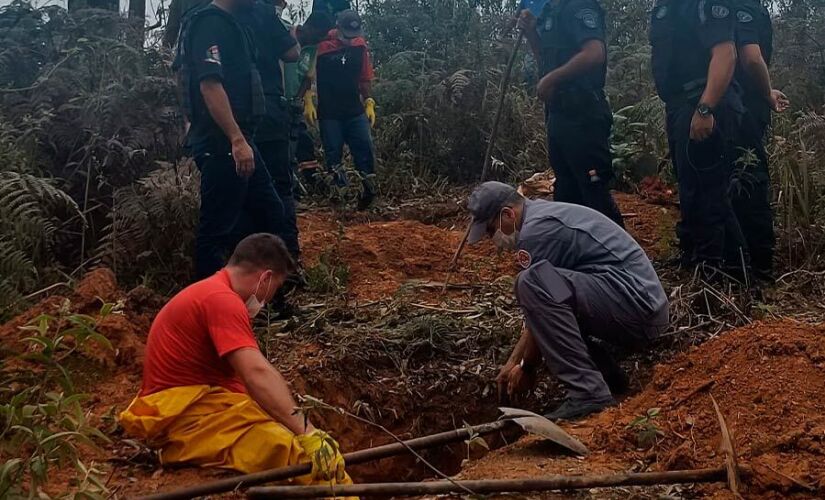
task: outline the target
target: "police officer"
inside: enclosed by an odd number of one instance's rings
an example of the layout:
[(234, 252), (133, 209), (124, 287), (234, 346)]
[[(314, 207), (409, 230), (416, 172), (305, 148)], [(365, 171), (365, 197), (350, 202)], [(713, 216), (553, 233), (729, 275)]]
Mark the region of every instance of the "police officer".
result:
[(283, 206), (274, 188), (269, 174), (252, 140), (256, 123), (266, 113), (261, 79), (255, 63), (255, 48), (250, 35), (238, 21), (234, 14), (247, 0), (215, 0), (185, 18), (178, 45), (177, 67), (184, 109), (191, 124), (187, 140), (201, 174), (201, 199), (200, 216), (196, 245), (196, 272), (198, 280), (207, 277), (224, 266), (225, 258), (242, 235), (237, 230), (245, 215), (249, 217), (252, 232), (283, 234)]
[(256, 126), (254, 140), (263, 161), (274, 183), (275, 189), (283, 205), (284, 215), (284, 230), (280, 235), (296, 262), (300, 256), (297, 221), (293, 191), (293, 177), (291, 165), (289, 137), (290, 133), (290, 123), (289, 112), (284, 94), (283, 76), (280, 61), (289, 62), (297, 61), (300, 49), (296, 41), (281, 21), (276, 6), (272, 3), (256, 0), (252, 5), (241, 8), (238, 13), (238, 19), (251, 33), (256, 47), (257, 61), (265, 98), (266, 113)]
[(609, 182), (614, 178), (609, 140), (612, 126), (612, 113), (604, 93), (606, 67), (605, 19), (603, 10), (597, 0), (550, 0), (545, 4), (537, 21), (529, 9), (523, 10), (519, 22), (540, 66), (540, 79), (537, 89), (539, 98), (544, 100), (550, 165), (556, 174), (555, 200), (584, 205), (599, 211), (623, 227), (622, 216), (609, 190)]
[(610, 389), (620, 390), (626, 380), (617, 365), (595, 339), (630, 348), (642, 347), (661, 335), (668, 327), (668, 299), (648, 257), (631, 236), (605, 216), (587, 207), (566, 203), (524, 199), (513, 187), (497, 182), (486, 182), (470, 195), (468, 207), (474, 218), (467, 242), (476, 243), (488, 235), (500, 250), (517, 251), (517, 261), (524, 268), (517, 278), (516, 295), (525, 319), (525, 328), (517, 345), (498, 376), (499, 394), (510, 398), (530, 389), (535, 384), (534, 371), (542, 361), (567, 389), (567, 401), (546, 417), (553, 419), (576, 419), (615, 403)]
[(736, 8), (738, 61), (735, 77), (742, 88), (745, 111), (737, 145), (749, 155), (741, 161), (733, 180), (732, 193), (733, 206), (748, 246), (754, 276), (760, 279), (770, 280), (773, 273), (773, 254), (775, 239), (771, 206), (770, 178), (767, 153), (765, 147), (766, 133), (771, 121), (771, 111), (782, 112), (790, 105), (787, 97), (780, 91), (772, 88), (769, 69), (773, 46), (773, 31), (769, 12), (759, 0), (739, 0)]
[(731, 84), (736, 64), (735, 29), (736, 14), (732, 0), (658, 0), (651, 17), (650, 37), (654, 78), (659, 95), (666, 104), (667, 128), (671, 157), (678, 176), (681, 216), (678, 230), (684, 259), (691, 265), (700, 265), (707, 278), (718, 277), (717, 270), (724, 267), (730, 273), (747, 267), (747, 250), (731, 204), (729, 188), (735, 157), (735, 140), (741, 118), (742, 106), (737, 87)]

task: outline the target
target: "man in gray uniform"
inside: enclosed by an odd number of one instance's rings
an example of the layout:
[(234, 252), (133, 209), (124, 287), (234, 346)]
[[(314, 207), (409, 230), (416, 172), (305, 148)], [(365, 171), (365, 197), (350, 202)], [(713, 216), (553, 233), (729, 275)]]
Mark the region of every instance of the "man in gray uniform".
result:
[(610, 378), (618, 368), (603, 351), (597, 353), (594, 338), (625, 347), (643, 346), (662, 334), (668, 326), (668, 299), (654, 269), (641, 247), (619, 226), (601, 213), (587, 207), (559, 202), (525, 200), (512, 186), (496, 182), (485, 182), (471, 194), (468, 205), (473, 221), (468, 241), (471, 245), (489, 235), (500, 250), (517, 251), (517, 261), (523, 269), (517, 279), (515, 292), (525, 318), (525, 329), (511, 356), (498, 377), (500, 395), (514, 396), (533, 388), (535, 369), (542, 358), (550, 370), (564, 385), (567, 391), (567, 399), (559, 408), (546, 416), (552, 419), (576, 419), (615, 403), (605, 378)]

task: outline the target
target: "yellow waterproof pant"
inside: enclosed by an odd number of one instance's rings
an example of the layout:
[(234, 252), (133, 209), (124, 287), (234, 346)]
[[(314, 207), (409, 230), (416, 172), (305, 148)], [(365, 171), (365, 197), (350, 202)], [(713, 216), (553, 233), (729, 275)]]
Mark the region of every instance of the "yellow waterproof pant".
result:
[[(202, 466), (232, 469), (244, 473), (251, 473), (309, 461), (293, 433), (270, 417), (248, 395), (230, 392), (222, 388), (201, 385), (172, 388), (144, 397), (137, 397), (119, 417), (120, 423), (127, 433), (160, 450), (161, 464), (190, 463)], [(311, 484), (313, 479), (309, 475), (294, 479), (295, 484)], [(352, 484), (349, 476), (339, 484)]]

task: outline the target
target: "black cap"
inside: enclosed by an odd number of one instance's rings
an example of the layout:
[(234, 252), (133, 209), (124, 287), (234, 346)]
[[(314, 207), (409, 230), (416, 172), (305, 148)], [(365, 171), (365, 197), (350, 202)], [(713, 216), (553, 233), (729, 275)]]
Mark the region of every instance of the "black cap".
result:
[(344, 38), (350, 39), (363, 36), (362, 24), (361, 19), (357, 12), (351, 9), (341, 11), (337, 15), (336, 25), (340, 33)]
[(469, 198), (468, 205), (468, 209), (471, 213), (473, 217), (470, 232), (468, 238), (468, 243), (473, 244), (483, 239), (487, 234), (487, 226), (490, 220), (497, 216), (501, 210), (507, 203), (517, 192), (515, 188), (511, 186), (500, 182), (490, 181), (482, 184), (472, 192)]

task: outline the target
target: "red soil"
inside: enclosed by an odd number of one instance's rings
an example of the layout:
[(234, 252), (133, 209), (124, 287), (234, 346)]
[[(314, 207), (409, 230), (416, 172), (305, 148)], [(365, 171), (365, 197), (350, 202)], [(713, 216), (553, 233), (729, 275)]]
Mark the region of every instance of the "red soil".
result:
[[(758, 324), (732, 331), (687, 352), (655, 368), (653, 380), (640, 394), (625, 401), (621, 405), (578, 423), (564, 426), (591, 448), (592, 454), (584, 459), (555, 457), (532, 438), (528, 438), (511, 447), (497, 450), (468, 468), (461, 476), (468, 478), (516, 478), (555, 473), (592, 473), (614, 471), (669, 470), (723, 466), (723, 457), (719, 452), (720, 428), (709, 394), (716, 398), (732, 432), (740, 464), (752, 466), (755, 475), (748, 480), (746, 498), (820, 498), (825, 491), (825, 328), (784, 321)], [(663, 434), (651, 448), (639, 448), (637, 431), (628, 428), (629, 422), (652, 408), (661, 408), (661, 414), (653, 420)], [(723, 484), (702, 487), (699, 492), (702, 496), (728, 497)]]

